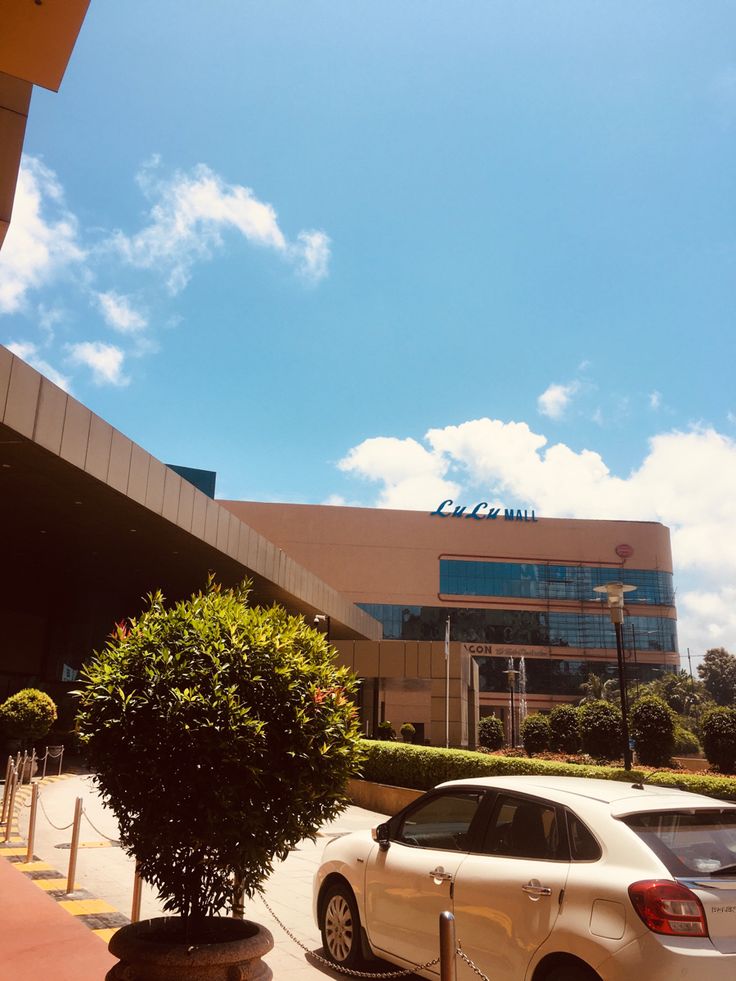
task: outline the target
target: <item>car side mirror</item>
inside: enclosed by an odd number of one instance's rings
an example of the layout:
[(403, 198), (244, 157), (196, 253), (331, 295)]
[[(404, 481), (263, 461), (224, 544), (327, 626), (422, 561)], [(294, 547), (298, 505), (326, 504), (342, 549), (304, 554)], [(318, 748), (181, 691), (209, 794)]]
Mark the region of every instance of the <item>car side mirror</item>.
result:
[(381, 850), (387, 850), (390, 844), (389, 829), (389, 823), (384, 823), (373, 828), (371, 832), (373, 840), (378, 843)]

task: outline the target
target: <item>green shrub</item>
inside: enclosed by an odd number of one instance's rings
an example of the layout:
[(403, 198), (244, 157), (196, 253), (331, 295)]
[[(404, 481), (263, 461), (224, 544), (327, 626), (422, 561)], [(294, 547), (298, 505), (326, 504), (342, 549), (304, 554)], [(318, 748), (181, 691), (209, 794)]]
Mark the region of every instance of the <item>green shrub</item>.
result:
[(531, 756), (537, 753), (546, 751), (550, 744), (550, 725), (547, 717), (538, 712), (525, 717), (521, 724), (521, 737), (525, 751)]
[(261, 608), (248, 606), (249, 584), (227, 591), (210, 582), (206, 591), (167, 608), (160, 593), (150, 596), (148, 609), (128, 626), (120, 624), (104, 648), (83, 670), (78, 725), (87, 758), (103, 797), (116, 816), (122, 845), (137, 860), (143, 879), (158, 888), (166, 910), (179, 912), (188, 925), (232, 902), (233, 881), (249, 896), (260, 890), (276, 859), (283, 859), (302, 837), (313, 837), (320, 825), (340, 812), (345, 805), (344, 786), (360, 761), (359, 726), (353, 700), (356, 679), (344, 668), (335, 667), (334, 652), (323, 635), (279, 607)]
[(640, 762), (646, 765), (658, 766), (665, 765), (670, 761), (674, 747), (674, 720), (672, 711), (662, 699), (653, 695), (647, 695), (635, 702), (630, 713), (630, 732), (635, 744), (637, 754)]
[(402, 738), (405, 743), (413, 743), (416, 734), (416, 730), (413, 724), (406, 722), (400, 727), (400, 731)]
[(736, 769), (736, 709), (724, 707), (718, 707), (707, 712), (701, 720), (701, 728), (703, 739), (703, 747), (708, 761), (724, 773), (733, 773)]
[(497, 750), (504, 746), (505, 742), (505, 734), (503, 724), (501, 720), (495, 716), (490, 715), (480, 719), (478, 726), (478, 742), (480, 747), (489, 750)]
[(485, 776), (531, 775), (585, 777), (630, 782), (637, 781), (678, 788), (724, 800), (736, 802), (736, 778), (684, 773), (660, 772), (647, 775), (646, 771), (635, 769), (627, 772), (623, 768), (608, 766), (574, 764), (523, 757), (510, 757), (435, 747), (410, 746), (403, 744), (365, 741), (366, 757), (363, 766), (364, 779), (379, 783), (427, 791), (443, 781)]
[(696, 754), (701, 751), (701, 746), (695, 734), (688, 729), (681, 725), (675, 723), (674, 732), (674, 751), (675, 755), (687, 755)]
[(0, 728), (8, 738), (20, 741), (24, 747), (44, 737), (50, 730), (57, 717), (56, 705), (49, 695), (36, 689), (26, 688), (9, 697), (0, 707)]
[(393, 741), (396, 737), (395, 731), (390, 721), (384, 720), (377, 725), (377, 738), (380, 740)]
[(549, 716), (550, 732), (550, 748), (556, 752), (577, 753), (580, 747), (580, 712), (575, 706), (568, 704), (562, 704), (554, 708)]
[(579, 709), (582, 750), (594, 758), (607, 760), (620, 758), (622, 754), (622, 721), (620, 709), (607, 701), (597, 700), (582, 704)]

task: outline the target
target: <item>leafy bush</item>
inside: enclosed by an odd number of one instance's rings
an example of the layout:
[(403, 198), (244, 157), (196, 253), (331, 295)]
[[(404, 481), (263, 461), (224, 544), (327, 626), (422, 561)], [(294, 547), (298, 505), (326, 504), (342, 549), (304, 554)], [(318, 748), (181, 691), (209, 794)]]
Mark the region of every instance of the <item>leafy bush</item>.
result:
[(585, 702), (579, 709), (581, 739), (583, 751), (597, 759), (608, 760), (621, 757), (622, 752), (622, 721), (620, 709), (605, 700)]
[(266, 609), (247, 606), (249, 584), (226, 591), (210, 581), (206, 591), (167, 608), (160, 592), (150, 597), (148, 609), (138, 618), (118, 626), (102, 652), (96, 653), (81, 675), (88, 685), (79, 693), (78, 727), (89, 763), (103, 797), (117, 817), (123, 848), (137, 859), (142, 877), (158, 888), (166, 910), (179, 912), (188, 926), (232, 901), (233, 877), (249, 897), (260, 890), (276, 859), (283, 859), (300, 839), (314, 836), (320, 824), (343, 810), (345, 780), (354, 773), (360, 758), (359, 727), (352, 697), (356, 689), (353, 675), (334, 664), (334, 652), (323, 635), (277, 606)]
[(495, 716), (490, 715), (480, 719), (478, 726), (478, 741), (480, 747), (490, 750), (500, 749), (505, 743), (505, 734), (503, 724), (501, 720)]
[(19, 741), (25, 745), (41, 739), (48, 733), (57, 717), (56, 705), (49, 695), (36, 689), (26, 688), (9, 697), (0, 707), (0, 728), (8, 738)]
[(377, 725), (377, 738), (380, 740), (393, 741), (396, 737), (395, 731), (390, 721), (384, 720)]
[(538, 752), (543, 752), (549, 748), (551, 733), (548, 718), (540, 713), (534, 713), (526, 717), (521, 724), (521, 738), (525, 750), (531, 756)]
[(703, 737), (703, 747), (708, 761), (724, 773), (732, 773), (736, 771), (736, 709), (724, 707), (718, 707), (707, 712), (701, 721), (701, 729)]
[(638, 769), (627, 771), (620, 767), (563, 763), (524, 757), (511, 757), (435, 747), (410, 746), (403, 744), (365, 741), (366, 757), (363, 767), (363, 778), (379, 783), (421, 790), (428, 790), (440, 783), (449, 780), (486, 776), (532, 775), (582, 777), (617, 780), (630, 783), (634, 780), (678, 788), (724, 800), (736, 802), (736, 778), (684, 773), (660, 772), (650, 774)]
[(674, 732), (674, 751), (675, 755), (683, 755), (696, 754), (701, 751), (701, 746), (695, 734), (688, 729), (681, 725), (675, 723)]
[(658, 766), (665, 765), (670, 761), (674, 747), (674, 720), (672, 711), (662, 699), (652, 695), (647, 695), (635, 702), (630, 713), (630, 732), (635, 742), (636, 750), (639, 760), (646, 765)]
[(413, 743), (416, 734), (416, 730), (413, 724), (406, 722), (400, 727), (400, 731), (403, 741), (407, 743)]
[(580, 747), (580, 712), (575, 706), (568, 704), (563, 704), (554, 708), (549, 716), (550, 732), (550, 748), (556, 752), (577, 753)]

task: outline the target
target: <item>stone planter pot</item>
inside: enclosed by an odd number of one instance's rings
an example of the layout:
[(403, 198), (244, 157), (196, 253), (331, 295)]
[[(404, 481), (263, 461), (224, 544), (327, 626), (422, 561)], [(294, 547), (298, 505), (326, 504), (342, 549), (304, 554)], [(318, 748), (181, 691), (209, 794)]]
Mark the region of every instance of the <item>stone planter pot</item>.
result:
[(109, 944), (109, 951), (120, 960), (106, 975), (106, 981), (271, 981), (273, 971), (260, 959), (274, 947), (273, 937), (267, 929), (249, 921), (215, 917), (206, 920), (212, 940), (208, 942), (187, 944), (181, 940), (181, 917), (162, 917), (142, 921), (123, 927), (114, 934)]

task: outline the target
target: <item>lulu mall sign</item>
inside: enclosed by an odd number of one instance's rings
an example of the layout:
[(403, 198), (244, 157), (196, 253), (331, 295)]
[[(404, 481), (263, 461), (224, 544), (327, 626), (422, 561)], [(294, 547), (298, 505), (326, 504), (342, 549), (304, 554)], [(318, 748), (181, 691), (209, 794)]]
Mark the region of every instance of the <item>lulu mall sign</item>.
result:
[(527, 510), (492, 507), (485, 501), (480, 502), (470, 509), (465, 505), (454, 505), (453, 499), (446, 499), (429, 515), (445, 518), (450, 517), (472, 519), (477, 521), (484, 520), (495, 520), (502, 516), (505, 521), (537, 522), (537, 518), (534, 510)]

